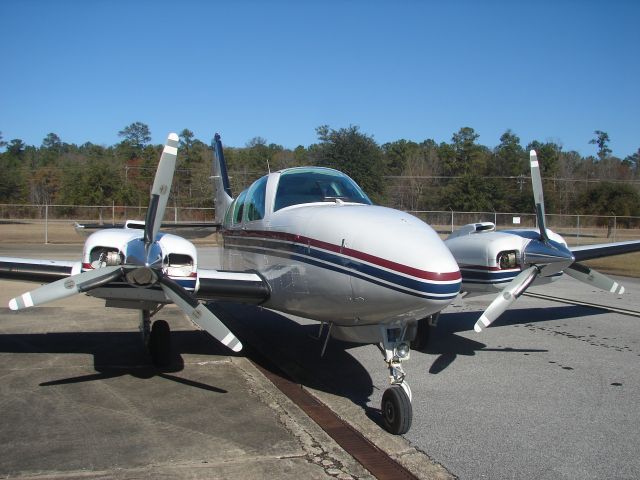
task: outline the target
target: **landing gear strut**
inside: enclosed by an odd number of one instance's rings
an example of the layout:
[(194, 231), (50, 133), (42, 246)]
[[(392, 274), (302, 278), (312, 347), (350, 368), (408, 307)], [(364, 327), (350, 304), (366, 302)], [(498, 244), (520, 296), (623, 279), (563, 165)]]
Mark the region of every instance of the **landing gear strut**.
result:
[(384, 428), (389, 432), (397, 435), (406, 433), (410, 428), (412, 421), (411, 391), (409, 386), (404, 380), (406, 375), (402, 367), (402, 361), (409, 359), (410, 353), (409, 343), (404, 340), (406, 332), (406, 326), (402, 328), (390, 328), (386, 325), (381, 325), (382, 339), (382, 349), (389, 371), (389, 378), (391, 386), (384, 392), (381, 404), (382, 419)]
[(167, 367), (171, 362), (171, 337), (169, 324), (164, 320), (157, 320), (152, 323), (150, 318), (160, 310), (156, 309), (155, 311), (143, 310), (140, 311), (140, 329), (142, 336), (145, 349), (151, 357), (153, 364), (157, 367)]

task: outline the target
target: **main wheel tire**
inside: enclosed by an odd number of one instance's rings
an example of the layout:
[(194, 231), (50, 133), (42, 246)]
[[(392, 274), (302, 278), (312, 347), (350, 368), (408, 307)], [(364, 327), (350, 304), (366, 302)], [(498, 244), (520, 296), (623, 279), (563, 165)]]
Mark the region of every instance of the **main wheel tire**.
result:
[(410, 429), (412, 421), (412, 406), (409, 397), (403, 388), (398, 385), (393, 385), (384, 392), (381, 404), (381, 408), (384, 428), (390, 433), (397, 435), (404, 434)]
[(153, 323), (149, 339), (149, 351), (154, 365), (158, 367), (167, 367), (171, 362), (171, 334), (169, 324), (164, 320), (158, 320)]
[(421, 351), (427, 348), (430, 336), (430, 332), (429, 317), (427, 317), (422, 319), (417, 322), (417, 329), (415, 338), (410, 343), (410, 347), (414, 350)]

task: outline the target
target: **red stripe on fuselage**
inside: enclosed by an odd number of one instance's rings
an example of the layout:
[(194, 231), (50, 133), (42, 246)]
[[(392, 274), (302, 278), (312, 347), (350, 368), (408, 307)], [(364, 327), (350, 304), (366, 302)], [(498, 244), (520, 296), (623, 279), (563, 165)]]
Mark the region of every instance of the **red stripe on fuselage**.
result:
[(237, 237), (242, 237), (258, 239), (268, 239), (286, 241), (301, 244), (333, 252), (338, 254), (348, 256), (387, 269), (417, 278), (433, 281), (458, 281), (462, 279), (460, 271), (439, 273), (426, 271), (392, 261), (356, 250), (300, 235), (283, 232), (266, 231), (236, 230), (225, 230), (222, 236)]

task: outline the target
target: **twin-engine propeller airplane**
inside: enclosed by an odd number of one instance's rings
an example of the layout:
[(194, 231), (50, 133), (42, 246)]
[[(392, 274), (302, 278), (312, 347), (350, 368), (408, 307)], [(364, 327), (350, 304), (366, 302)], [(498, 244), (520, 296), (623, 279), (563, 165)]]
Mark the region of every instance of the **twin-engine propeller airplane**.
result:
[(624, 294), (624, 287), (608, 277), (578, 262), (603, 257), (628, 253), (640, 250), (640, 241), (632, 241), (574, 247), (568, 247), (567, 242), (558, 234), (546, 228), (542, 184), (539, 164), (536, 153), (533, 149), (530, 153), (530, 167), (538, 229), (516, 229), (496, 231), (494, 223), (486, 222), (466, 225), (453, 233), (445, 240), (445, 244), (452, 252), (461, 270), (462, 278), (462, 291), (471, 295), (489, 293), (502, 290), (480, 317), (473, 328), (478, 332), (490, 325), (532, 285), (544, 284), (558, 279), (564, 273), (582, 282), (615, 294)]
[(381, 344), (392, 384), (384, 393), (381, 406), (384, 427), (393, 434), (407, 433), (412, 421), (411, 392), (401, 363), (410, 357), (409, 343), (416, 335), (419, 320), (434, 315), (450, 304), (460, 291), (461, 275), (453, 255), (430, 226), (403, 212), (374, 205), (353, 180), (337, 170), (314, 167), (292, 168), (265, 175), (236, 197), (232, 198), (220, 136), (214, 136), (214, 178), (217, 222), (222, 224), (221, 270), (199, 268), (195, 246), (183, 238), (159, 232), (175, 168), (178, 136), (170, 133), (158, 167), (144, 224), (128, 223), (125, 229), (107, 229), (94, 233), (86, 240), (81, 263), (0, 258), (1, 277), (52, 282), (9, 301), (12, 311), (83, 293), (104, 299), (108, 307), (138, 309), (143, 339), (157, 365), (167, 361), (170, 344), (169, 325), (163, 320), (150, 321), (165, 304), (175, 303), (191, 320), (234, 351), (240, 351), (242, 344), (200, 300), (225, 300), (258, 303), (267, 308), (312, 319), (328, 325), (327, 341), (331, 337), (353, 342)]

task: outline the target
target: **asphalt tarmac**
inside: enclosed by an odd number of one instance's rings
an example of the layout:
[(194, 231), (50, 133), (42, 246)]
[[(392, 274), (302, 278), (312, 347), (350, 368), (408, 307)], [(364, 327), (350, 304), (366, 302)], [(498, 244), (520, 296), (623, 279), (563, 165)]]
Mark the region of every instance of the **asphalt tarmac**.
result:
[[(479, 334), (472, 329), (475, 322), (494, 297), (482, 296), (458, 300), (445, 310), (424, 352), (412, 351), (410, 360), (404, 363), (413, 395), (413, 425), (405, 437), (410, 447), (422, 453), (461, 479), (563, 479), (640, 478), (640, 328), (640, 317), (523, 296), (492, 327)], [(378, 438), (379, 404), (389, 379), (378, 348), (330, 340), (325, 357), (320, 359), (322, 343), (312, 338), (319, 330), (316, 323), (297, 318), (287, 317), (252, 307), (222, 305), (217, 308), (233, 312), (235, 331), (250, 338), (309, 388), (372, 438)], [(629, 278), (617, 278), (628, 290), (622, 297), (603, 292), (567, 277), (549, 285), (531, 288), (533, 292), (640, 311), (640, 280)]]
[[(320, 358), (322, 343), (314, 339), (318, 324), (253, 307), (217, 303), (213, 308), (243, 340), (255, 346), (379, 446), (427, 478), (446, 478), (448, 474), (464, 479), (487, 478), (640, 478), (640, 406), (640, 318), (589, 308), (524, 297), (490, 328), (478, 335), (472, 325), (492, 298), (486, 296), (456, 302), (444, 312), (425, 352), (413, 351), (405, 367), (413, 393), (413, 426), (405, 438), (391, 438), (379, 425), (379, 403), (388, 381), (386, 369), (378, 348), (330, 341), (324, 358)], [(277, 478), (367, 478), (367, 474), (240, 356), (230, 356), (175, 311), (170, 318), (178, 351), (174, 371), (154, 372), (141, 352), (135, 315), (123, 310), (104, 309), (99, 301), (78, 296), (75, 300), (18, 313), (0, 309), (0, 403), (3, 415), (0, 443), (0, 475), (125, 478), (258, 478), (262, 475)], [(618, 305), (636, 311), (640, 309), (640, 281), (621, 278), (628, 291), (621, 300), (567, 278), (548, 286), (535, 288), (538, 292)], [(28, 254), (31, 248), (0, 249), (0, 255), (74, 258), (78, 247), (54, 247)], [(2, 282), (2, 301), (24, 290), (24, 284)], [(215, 268), (215, 250), (200, 249), (200, 264)]]

